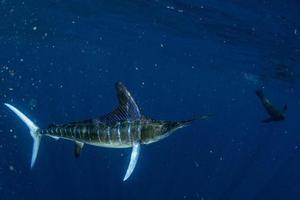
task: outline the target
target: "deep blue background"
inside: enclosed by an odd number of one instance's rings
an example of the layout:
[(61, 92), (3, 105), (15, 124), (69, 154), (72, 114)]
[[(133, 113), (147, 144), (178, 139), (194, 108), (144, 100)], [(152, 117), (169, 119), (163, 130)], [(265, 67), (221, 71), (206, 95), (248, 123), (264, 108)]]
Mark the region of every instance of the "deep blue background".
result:
[[(206, 121), (198, 121), (161, 142), (143, 147), (138, 164), (131, 178), (126, 182), (122, 182), (130, 154), (130, 149), (108, 149), (85, 146), (80, 159), (73, 158), (73, 142), (43, 138), (36, 164), (33, 170), (29, 168), (32, 145), (32, 140), (25, 125), (3, 106), (0, 109), (0, 198), (4, 200), (17, 199), (196, 199), (204, 200), (300, 199), (300, 138), (299, 129), (300, 97), (299, 89), (300, 33), (300, 3), (296, 0), (253, 0), (249, 1), (229, 0), (179, 0), (175, 1), (117, 0), (70, 0), (26, 1), (1, 0), (0, 8), (0, 103), (9, 102), (22, 110), (42, 128), (51, 123), (59, 123), (96, 117), (111, 110), (117, 104), (114, 88), (115, 81), (120, 80), (128, 87), (145, 115), (158, 119), (181, 120), (196, 115), (213, 113), (217, 115)], [(264, 87), (265, 92), (276, 105), (288, 104), (288, 118), (281, 123), (263, 124), (259, 122), (267, 116), (253, 91), (260, 87)]]

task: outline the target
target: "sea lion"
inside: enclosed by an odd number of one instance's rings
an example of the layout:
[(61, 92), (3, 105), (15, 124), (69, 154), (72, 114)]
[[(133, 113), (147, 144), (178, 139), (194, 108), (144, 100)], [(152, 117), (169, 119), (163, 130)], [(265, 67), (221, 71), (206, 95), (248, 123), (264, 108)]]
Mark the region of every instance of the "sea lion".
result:
[(285, 119), (286, 118), (287, 104), (284, 105), (283, 109), (279, 109), (274, 106), (265, 95), (262, 89), (258, 89), (257, 91), (256, 89), (256, 94), (259, 98), (262, 104), (266, 110), (270, 117), (261, 121), (264, 123), (267, 123), (277, 121), (281, 121)]

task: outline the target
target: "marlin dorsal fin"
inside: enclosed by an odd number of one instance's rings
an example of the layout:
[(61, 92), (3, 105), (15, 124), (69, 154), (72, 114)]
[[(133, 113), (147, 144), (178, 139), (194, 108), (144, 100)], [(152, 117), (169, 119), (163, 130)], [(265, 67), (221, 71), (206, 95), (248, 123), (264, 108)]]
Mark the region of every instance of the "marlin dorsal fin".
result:
[(140, 111), (135, 101), (128, 90), (127, 89), (121, 82), (117, 82), (115, 85), (119, 104), (117, 108), (112, 112), (107, 114), (100, 118), (101, 121), (109, 122), (113, 122), (123, 120), (133, 120), (140, 119), (141, 117)]

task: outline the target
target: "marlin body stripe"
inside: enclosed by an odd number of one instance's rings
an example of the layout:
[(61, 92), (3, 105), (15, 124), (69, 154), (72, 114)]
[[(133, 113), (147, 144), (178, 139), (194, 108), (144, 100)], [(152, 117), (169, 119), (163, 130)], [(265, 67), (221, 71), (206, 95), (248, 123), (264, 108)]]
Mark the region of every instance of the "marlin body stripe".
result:
[[(132, 148), (130, 162), (123, 180), (127, 180), (132, 173), (136, 165), (140, 151), (140, 146), (143, 144), (148, 144), (162, 140), (178, 129), (186, 126), (191, 123), (194, 119), (182, 121), (172, 121), (156, 120), (144, 117), (140, 114), (140, 110), (129, 92), (121, 82), (117, 82), (116, 87), (117, 95), (119, 103), (118, 107), (112, 112), (98, 118), (58, 125), (50, 125), (44, 129), (40, 128), (37, 126), (17, 108), (7, 103), (4, 104), (17, 115), (27, 126), (34, 141), (31, 162), (31, 166), (32, 168), (37, 157), (39, 147), (42, 136), (48, 136), (55, 139), (65, 139), (75, 142), (75, 147), (74, 154), (78, 158), (85, 143), (93, 146), (112, 148)], [(208, 116), (202, 116), (201, 119), (206, 119)]]

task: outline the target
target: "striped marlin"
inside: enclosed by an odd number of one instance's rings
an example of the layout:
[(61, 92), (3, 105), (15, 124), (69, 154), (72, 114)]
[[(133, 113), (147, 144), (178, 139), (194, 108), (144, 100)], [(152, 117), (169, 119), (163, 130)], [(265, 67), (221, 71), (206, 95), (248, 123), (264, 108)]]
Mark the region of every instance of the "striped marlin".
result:
[[(143, 144), (149, 144), (164, 139), (176, 130), (184, 127), (190, 124), (194, 119), (182, 121), (172, 121), (156, 120), (145, 117), (140, 114), (140, 110), (130, 93), (121, 82), (116, 82), (116, 90), (119, 103), (118, 107), (111, 112), (98, 118), (75, 122), (68, 123), (60, 125), (51, 125), (44, 129), (40, 128), (36, 125), (17, 108), (7, 103), (4, 104), (19, 117), (27, 126), (33, 139), (33, 146), (31, 162), (31, 168), (33, 167), (36, 160), (41, 139), (44, 136), (48, 136), (55, 139), (65, 139), (75, 142), (75, 149), (74, 153), (75, 157), (79, 157), (81, 151), (84, 145), (87, 144), (100, 147), (117, 148), (132, 148), (131, 158), (125, 175), (123, 181), (127, 180), (132, 173), (137, 163), (140, 151), (140, 146)], [(202, 117), (199, 119), (206, 119), (208, 115)]]

